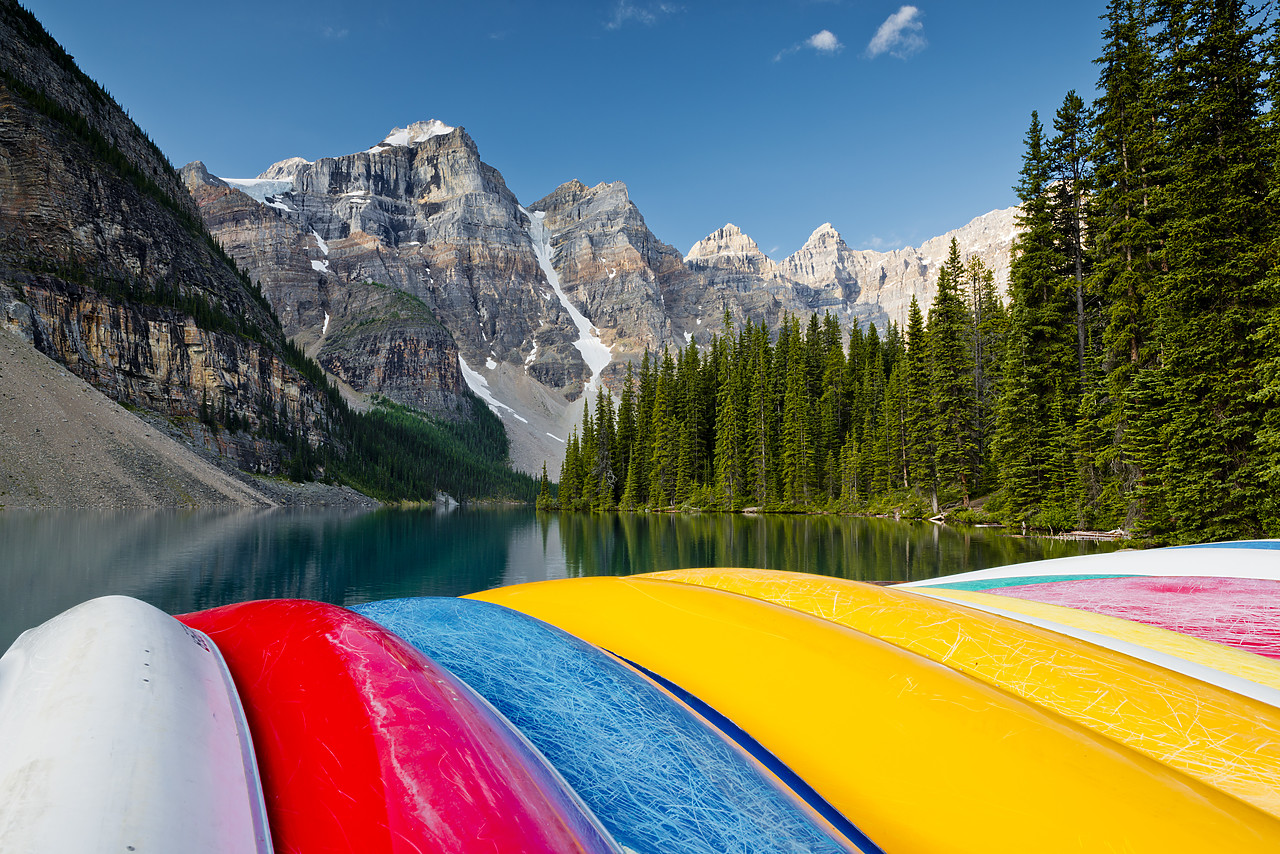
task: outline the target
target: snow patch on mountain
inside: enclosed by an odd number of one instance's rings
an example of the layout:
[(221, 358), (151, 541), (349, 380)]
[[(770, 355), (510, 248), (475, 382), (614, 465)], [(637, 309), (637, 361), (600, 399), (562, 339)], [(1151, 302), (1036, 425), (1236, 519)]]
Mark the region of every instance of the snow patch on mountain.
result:
[(400, 147), (413, 145), (437, 136), (448, 134), (456, 129), (435, 119), (423, 122), (421, 121), (412, 123), (406, 128), (394, 128), (381, 143), (368, 149), (368, 153), (378, 153), (393, 147)]
[(293, 187), (293, 180), (286, 180), (251, 178), (219, 178), (262, 204), (267, 204), (267, 197), (278, 196), (291, 191)]
[(582, 313), (572, 304), (562, 288), (558, 274), (552, 264), (551, 234), (544, 221), (546, 215), (544, 211), (530, 212), (522, 207), (521, 211), (529, 217), (529, 232), (537, 261), (553, 290), (570, 316), (579, 332), (579, 337), (574, 344), (593, 373), (584, 391), (590, 392), (598, 388), (600, 373), (612, 360), (612, 348), (605, 345), (598, 335), (598, 331)]
[(486, 403), (494, 414), (501, 417), (501, 410), (505, 410), (511, 413), (513, 417), (526, 424), (528, 420), (523, 417), (511, 407), (497, 400), (490, 388), (486, 379), (478, 372), (471, 368), (459, 353), (459, 363), (465, 382), (471, 390)]

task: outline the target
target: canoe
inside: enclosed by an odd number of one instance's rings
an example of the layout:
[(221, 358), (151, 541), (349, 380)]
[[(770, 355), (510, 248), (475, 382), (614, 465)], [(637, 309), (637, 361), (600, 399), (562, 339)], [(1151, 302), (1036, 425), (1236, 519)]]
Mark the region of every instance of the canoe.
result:
[(1141, 660), (1036, 626), (899, 589), (888, 589), (850, 580), (798, 573), (751, 569), (695, 569), (655, 573), (641, 577), (712, 587), (783, 605), (852, 628), (944, 664), (1061, 715), (1280, 818), (1280, 743), (1273, 734), (1280, 731), (1280, 709)]
[(255, 743), (276, 852), (319, 854), (323, 852), (449, 852), (455, 854), (506, 852), (618, 852), (614, 844), (543, 760), (461, 681), (373, 622), (338, 606), (298, 600), (274, 600), (232, 605), (182, 616), (181, 621), (208, 634), (222, 650), (244, 702)]
[[(1166, 577), (1137, 576), (1098, 578), (1028, 577), (1006, 580), (1010, 583), (984, 587), (986, 593), (1066, 607), (1125, 619), (1195, 637), (1273, 659), (1280, 659), (1280, 580), (1244, 578), (1180, 576)], [(970, 589), (959, 585), (947, 585), (940, 589)]]
[(251, 743), (242, 709), (222, 658), (209, 639), (148, 604), (120, 595), (88, 601), (19, 636), (0, 661), (0, 850), (16, 852), (226, 852), (266, 854), (272, 850)]
[(731, 718), (787, 764), (888, 852), (1037, 852), (1215, 850), (1239, 852), (1280, 851), (1280, 822), (1262, 811), (1067, 720), (949, 668), (859, 632), (775, 604), (687, 584), (629, 578), (582, 578), (498, 588), (470, 597), (503, 604), (546, 621), (663, 676)]
[(1280, 708), (1280, 662), (1194, 637), (1106, 615), (982, 592), (934, 587), (917, 587), (910, 590), (917, 595), (962, 603), (969, 607), (1034, 625), (1136, 658)]
[(908, 582), (896, 586), (911, 588), (924, 587), (981, 590), (985, 581), (997, 586), (1007, 586), (1010, 579), (1032, 576), (1042, 581), (1052, 578), (1151, 576), (1185, 576), (1262, 579), (1280, 581), (1280, 540), (1257, 540), (1205, 544), (1143, 550), (1126, 550), (1015, 564), (941, 577)]
[(709, 854), (716, 852), (876, 852), (880, 851), (837, 814), (844, 836), (692, 711), (620, 661), (556, 628), (512, 610), (484, 602), (444, 598), (412, 598), (369, 603), (353, 609), (389, 629), (467, 682), (525, 734), (575, 789), (619, 843), (637, 854)]

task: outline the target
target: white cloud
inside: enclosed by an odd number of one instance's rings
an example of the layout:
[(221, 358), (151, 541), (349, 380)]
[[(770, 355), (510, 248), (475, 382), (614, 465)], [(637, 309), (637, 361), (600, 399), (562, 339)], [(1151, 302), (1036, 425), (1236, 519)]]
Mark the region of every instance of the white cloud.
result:
[(605, 23), (606, 29), (617, 30), (632, 21), (646, 25), (653, 25), (663, 16), (673, 14), (681, 10), (680, 6), (669, 3), (655, 3), (639, 4), (623, 0), (618, 0), (611, 19)]
[(904, 5), (881, 25), (868, 45), (866, 52), (869, 59), (887, 53), (897, 58), (904, 59), (922, 50), (928, 45), (922, 34), (923, 25), (920, 19), (923, 15), (916, 6)]
[(809, 38), (805, 43), (810, 47), (820, 52), (831, 53), (835, 53), (844, 47), (835, 35), (828, 30), (824, 29)]
[(786, 56), (806, 48), (810, 48), (821, 54), (833, 55), (843, 49), (844, 45), (840, 43), (836, 35), (828, 30), (824, 29), (810, 37), (803, 42), (792, 46), (781, 51), (773, 57), (775, 62), (779, 61)]

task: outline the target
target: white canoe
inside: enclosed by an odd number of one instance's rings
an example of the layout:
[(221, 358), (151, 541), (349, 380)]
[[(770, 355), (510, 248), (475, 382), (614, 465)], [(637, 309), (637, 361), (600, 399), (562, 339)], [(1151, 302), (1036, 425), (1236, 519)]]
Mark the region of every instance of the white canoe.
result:
[(271, 844), (253, 752), (241, 705), (222, 657), (207, 637), (148, 604), (127, 597), (111, 596), (86, 602), (23, 634), (0, 660), (0, 850), (19, 852), (156, 852), (268, 854)]

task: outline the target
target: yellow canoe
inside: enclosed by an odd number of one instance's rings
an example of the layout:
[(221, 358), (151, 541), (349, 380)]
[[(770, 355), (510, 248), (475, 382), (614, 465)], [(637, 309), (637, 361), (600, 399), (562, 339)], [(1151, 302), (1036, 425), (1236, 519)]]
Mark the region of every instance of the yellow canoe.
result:
[(953, 603), (914, 595), (926, 589), (888, 589), (849, 580), (798, 573), (753, 569), (694, 569), (656, 573), (641, 577), (700, 585), (750, 596), (812, 614), (873, 636), (953, 668), (1059, 714), (1280, 818), (1280, 709), (1129, 656), (1042, 628)]
[(771, 603), (693, 585), (640, 579), (601, 577), (553, 581), (489, 590), (472, 597), (505, 605), (551, 623), (665, 677), (723, 713), (772, 751), (888, 852), (1122, 852), (1230, 851), (1234, 854), (1280, 851), (1280, 823), (1270, 815), (1061, 717), (937, 663), (851, 629)]

